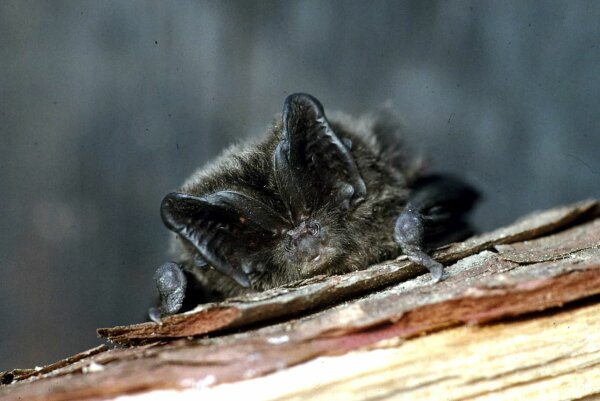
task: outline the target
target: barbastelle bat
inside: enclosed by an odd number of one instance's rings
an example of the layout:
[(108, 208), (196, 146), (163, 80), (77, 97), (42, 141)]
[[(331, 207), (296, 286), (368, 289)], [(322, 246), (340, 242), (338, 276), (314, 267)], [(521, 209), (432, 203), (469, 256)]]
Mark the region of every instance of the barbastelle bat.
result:
[(372, 264), (406, 254), (411, 260), (428, 268), (435, 283), (443, 277), (443, 267), (426, 253), (432, 246), (459, 239), (471, 232), (465, 217), (479, 196), (472, 187), (450, 176), (424, 174), (415, 168), (415, 158), (403, 152), (398, 136), (399, 126), (386, 118), (359, 120), (348, 118), (329, 121), (320, 102), (310, 95), (299, 93), (286, 97), (281, 120), (276, 122), (263, 140), (230, 147), (216, 160), (193, 174), (178, 192), (169, 193), (161, 203), (161, 216), (166, 226), (177, 234), (173, 244), (175, 260), (160, 267), (154, 274), (160, 297), (160, 306), (149, 311), (152, 319), (192, 308), (199, 303), (218, 300), (252, 291), (261, 291), (320, 274), (338, 274), (366, 268)]

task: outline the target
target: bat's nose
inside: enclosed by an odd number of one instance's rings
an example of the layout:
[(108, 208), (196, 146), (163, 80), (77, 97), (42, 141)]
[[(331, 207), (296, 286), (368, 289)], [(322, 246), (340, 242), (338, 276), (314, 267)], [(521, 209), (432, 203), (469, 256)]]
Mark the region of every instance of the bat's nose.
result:
[(304, 234), (299, 237), (295, 242), (296, 250), (301, 259), (310, 260), (315, 258), (319, 255), (320, 247), (320, 243), (319, 239), (315, 236), (310, 234)]
[(310, 260), (318, 258), (321, 247), (322, 235), (319, 224), (313, 221), (311, 222), (303, 222), (297, 227), (288, 231), (289, 240), (291, 245), (294, 250), (297, 257), (302, 260)]

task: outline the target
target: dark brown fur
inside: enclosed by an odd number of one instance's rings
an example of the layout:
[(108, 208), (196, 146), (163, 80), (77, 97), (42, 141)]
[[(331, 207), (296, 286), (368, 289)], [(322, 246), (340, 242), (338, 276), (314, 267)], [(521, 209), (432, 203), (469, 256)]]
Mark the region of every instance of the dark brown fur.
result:
[[(400, 125), (388, 114), (355, 119), (345, 116), (329, 120), (338, 137), (350, 146), (352, 155), (367, 188), (365, 200), (347, 211), (327, 206), (314, 210), (311, 217), (318, 221), (328, 234), (328, 242), (321, 258), (316, 262), (297, 263), (287, 256), (283, 241), (271, 248), (272, 270), (249, 288), (242, 287), (229, 277), (207, 266), (200, 267), (194, 262), (199, 252), (188, 241), (178, 236), (173, 243), (172, 249), (175, 260), (186, 270), (194, 274), (204, 289), (206, 300), (213, 300), (241, 294), (250, 291), (260, 291), (319, 274), (336, 274), (362, 269), (374, 263), (398, 256), (400, 250), (393, 237), (394, 222), (405, 206), (408, 198), (408, 185), (418, 174), (418, 160), (400, 152), (399, 145)], [(231, 146), (219, 157), (194, 173), (180, 189), (180, 193), (201, 196), (225, 190), (232, 190), (251, 195), (283, 214), (283, 207), (275, 180), (273, 165), (273, 154), (282, 136), (282, 122), (276, 122), (261, 140)], [(319, 176), (306, 178), (318, 180)]]

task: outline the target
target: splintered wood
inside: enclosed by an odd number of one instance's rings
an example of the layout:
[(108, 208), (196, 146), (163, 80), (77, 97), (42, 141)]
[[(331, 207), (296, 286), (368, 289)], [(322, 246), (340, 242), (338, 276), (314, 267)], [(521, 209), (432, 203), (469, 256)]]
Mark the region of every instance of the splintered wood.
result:
[[(365, 270), (344, 275), (321, 278), (297, 287), (280, 288), (234, 300), (200, 306), (193, 311), (165, 318), (161, 324), (151, 322), (136, 325), (115, 327), (111, 329), (98, 329), (99, 334), (114, 342), (125, 343), (151, 339), (182, 337), (209, 333), (215, 331), (234, 328), (312, 310), (361, 295), (373, 290), (411, 279), (424, 274), (426, 270), (422, 267), (400, 260), (379, 264)], [(594, 213), (598, 207), (596, 202), (584, 202), (575, 206), (559, 208), (529, 216), (512, 225), (443, 249), (436, 253), (436, 259), (449, 263), (484, 250), (490, 249), (495, 245), (530, 239), (565, 226), (581, 216)]]
[[(237, 399), (243, 394), (244, 401), (267, 400), (277, 401), (374, 400), (514, 400), (543, 401), (579, 399), (584, 395), (600, 395), (600, 302), (566, 309), (556, 313), (537, 315), (530, 319), (486, 326), (464, 326), (413, 339), (400, 345), (383, 341), (366, 350), (354, 351), (341, 356), (325, 356), (263, 377), (235, 383), (180, 391), (155, 391), (153, 399), (172, 399), (178, 395), (184, 400), (220, 401)], [(126, 401), (143, 400), (133, 396)]]
[[(531, 215), (510, 226), (437, 250), (435, 257), (446, 264), (445, 280), (432, 286), (423, 269), (403, 259), (375, 265), (366, 270), (333, 277), (318, 277), (306, 282), (216, 304), (203, 305), (190, 312), (166, 318), (162, 322), (99, 329), (99, 334), (125, 346), (112, 349), (99, 347), (37, 370), (15, 370), (3, 373), (0, 399), (50, 400), (107, 399), (126, 395), (136, 400), (174, 398), (228, 399), (226, 395), (244, 394), (244, 399), (331, 399), (338, 394), (345, 399), (573, 399), (600, 393), (599, 305), (600, 274), (600, 205), (594, 200)], [(523, 315), (528, 319), (507, 323), (507, 318)], [(571, 303), (586, 298), (585, 306)], [(570, 302), (568, 309), (556, 308)], [(550, 309), (542, 315), (534, 312)], [(469, 326), (453, 328), (467, 322)]]

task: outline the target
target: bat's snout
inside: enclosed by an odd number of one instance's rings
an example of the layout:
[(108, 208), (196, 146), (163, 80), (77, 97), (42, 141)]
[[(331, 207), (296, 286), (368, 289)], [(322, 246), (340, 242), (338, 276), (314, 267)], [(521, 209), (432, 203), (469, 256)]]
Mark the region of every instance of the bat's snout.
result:
[(318, 222), (314, 221), (303, 221), (301, 224), (287, 232), (289, 244), (289, 248), (292, 252), (296, 260), (300, 262), (318, 261), (320, 257), (321, 249), (327, 238), (326, 233), (321, 228)]

